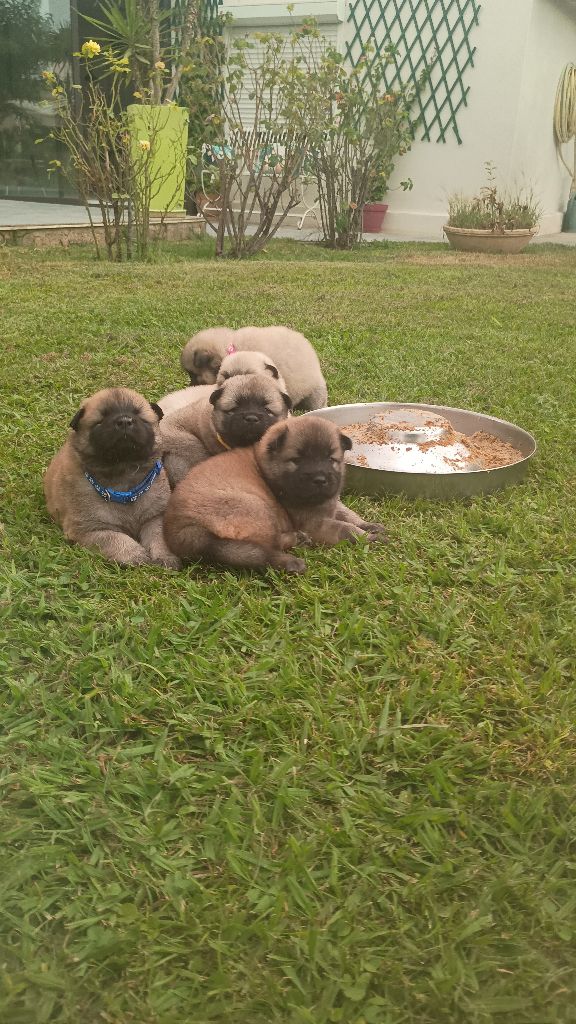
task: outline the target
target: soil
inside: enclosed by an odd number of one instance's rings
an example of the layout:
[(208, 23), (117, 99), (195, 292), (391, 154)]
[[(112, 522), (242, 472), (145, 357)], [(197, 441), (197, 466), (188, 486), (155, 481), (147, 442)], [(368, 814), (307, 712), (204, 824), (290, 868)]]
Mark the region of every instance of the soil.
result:
[[(425, 441), (419, 442), (410, 437), (410, 445), (405, 447), (405, 451), (412, 451), (414, 447), (423, 453), (432, 449), (448, 447), (458, 444), (462, 445), (468, 450), (468, 455), (455, 458), (446, 458), (446, 463), (461, 471), (468, 464), (475, 469), (489, 470), (514, 464), (523, 458), (522, 453), (507, 442), (484, 431), (478, 431), (471, 435), (467, 435), (455, 430), (448, 420), (435, 416), (423, 422), (425, 427), (441, 429), (443, 434)], [(397, 431), (417, 431), (419, 427), (401, 420), (397, 422), (379, 422), (377, 415), (370, 422), (346, 424), (346, 431), (357, 444), (388, 445), (399, 450), (406, 445), (398, 439)], [(366, 455), (352, 452), (349, 459), (353, 464), (369, 467), (370, 463)]]

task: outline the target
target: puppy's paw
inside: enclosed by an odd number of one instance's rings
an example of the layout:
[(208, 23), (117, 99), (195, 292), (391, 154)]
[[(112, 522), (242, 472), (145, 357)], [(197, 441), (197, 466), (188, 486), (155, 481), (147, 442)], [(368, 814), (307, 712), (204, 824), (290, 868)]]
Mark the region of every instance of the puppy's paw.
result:
[(168, 569), (177, 570), (183, 567), (180, 558), (172, 554), (167, 554), (150, 558), (150, 564), (161, 566)]
[(368, 522), (366, 521), (362, 524), (362, 528), (367, 532), (375, 534), (379, 533), (383, 535), (386, 533), (385, 528), (382, 524), (375, 522)]
[(296, 531), (296, 537), (295, 546), (312, 546), (313, 542), (310, 536), (306, 532), (302, 531)]
[(365, 530), (365, 534), (369, 543), (388, 543), (388, 536), (383, 525), (376, 523), (365, 523), (364, 526)]
[(281, 567), (286, 572), (289, 574), (304, 574), (307, 570), (306, 560), (292, 556), (287, 556)]

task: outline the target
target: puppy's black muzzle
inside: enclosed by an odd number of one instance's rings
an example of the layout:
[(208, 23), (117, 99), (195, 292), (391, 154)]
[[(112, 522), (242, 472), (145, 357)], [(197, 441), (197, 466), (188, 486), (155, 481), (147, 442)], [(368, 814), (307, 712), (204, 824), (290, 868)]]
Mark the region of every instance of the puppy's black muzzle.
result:
[(101, 461), (110, 462), (119, 462), (136, 458), (145, 457), (150, 454), (154, 446), (154, 432), (151, 425), (132, 413), (120, 410), (110, 414), (92, 428), (90, 432), (90, 443), (95, 454)]
[(232, 447), (241, 446), (248, 446), (253, 444), (261, 438), (270, 424), (270, 418), (264, 413), (251, 411), (240, 413), (231, 417), (230, 421), (226, 423), (225, 431), (223, 435), (225, 439)]
[(341, 486), (341, 474), (331, 470), (321, 471), (317, 469), (308, 472), (301, 470), (284, 478), (282, 492), (291, 504), (309, 506), (317, 505), (332, 498), (338, 494)]
[(326, 472), (315, 472), (317, 473), (304, 474), (301, 485), (304, 493), (308, 495), (312, 498), (316, 494), (320, 501), (331, 497), (338, 491), (340, 479), (338, 474)]

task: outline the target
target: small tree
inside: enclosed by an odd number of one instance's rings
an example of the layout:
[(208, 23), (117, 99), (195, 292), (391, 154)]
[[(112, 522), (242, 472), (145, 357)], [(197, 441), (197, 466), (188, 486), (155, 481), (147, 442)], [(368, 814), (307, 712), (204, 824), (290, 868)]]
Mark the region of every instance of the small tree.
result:
[[(301, 198), (299, 176), (307, 148), (306, 133), (288, 117), (279, 120), (279, 110), (286, 108), (284, 94), (290, 75), (292, 46), (290, 39), (272, 34), (260, 34), (253, 38), (264, 44), (262, 56), (255, 55), (255, 42), (247, 39), (236, 40), (229, 49), (211, 44), (217, 63), (216, 92), (219, 98), (218, 108), (205, 118), (205, 133), (213, 139), (204, 149), (204, 171), (216, 170), (219, 184), (221, 213), (216, 230), (216, 255), (242, 258), (259, 252), (274, 235)], [(252, 113), (246, 113), (245, 97), (250, 97)], [(189, 99), (194, 103), (193, 91)]]
[[(365, 48), (356, 67), (350, 69), (341, 54), (331, 47), (318, 49), (319, 31), (314, 21), (307, 21), (296, 35), (295, 54), (296, 72), (290, 70), (284, 108), (279, 110), (280, 116), (307, 131), (310, 161), (316, 179), (324, 242), (328, 247), (348, 249), (360, 239), (362, 230), (362, 210), (368, 200), (374, 201), (384, 196), (397, 157), (410, 149), (416, 123), (410, 116), (418, 93), (428, 79), (429, 69), (422, 75), (416, 86), (388, 90), (385, 81), (386, 65), (394, 61), (395, 47), (386, 47), (382, 58), (370, 59), (370, 47)], [(411, 180), (401, 183), (402, 188), (412, 188)]]
[(148, 257), (150, 232), (150, 209), (152, 202), (174, 169), (170, 166), (159, 172), (155, 156), (159, 139), (161, 107), (147, 121), (146, 137), (137, 137), (130, 113), (122, 110), (118, 100), (116, 82), (108, 92), (93, 77), (88, 65), (98, 52), (99, 44), (89, 41), (83, 45), (82, 54), (86, 63), (86, 85), (83, 91), (79, 86), (69, 86), (52, 71), (45, 71), (42, 76), (57, 104), (57, 123), (48, 136), (63, 143), (70, 157), (69, 164), (64, 165), (58, 160), (49, 161), (52, 173), (62, 172), (69, 177), (80, 194), (88, 213), (98, 258), (101, 254), (91, 210), (91, 200), (95, 199), (100, 211), (107, 259), (118, 261), (133, 257), (144, 259)]

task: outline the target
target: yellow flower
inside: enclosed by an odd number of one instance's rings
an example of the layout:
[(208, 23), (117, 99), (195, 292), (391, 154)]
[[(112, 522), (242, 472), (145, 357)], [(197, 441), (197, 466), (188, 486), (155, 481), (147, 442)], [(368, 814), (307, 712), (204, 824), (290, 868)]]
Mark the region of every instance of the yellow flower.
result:
[(83, 57), (90, 59), (97, 55), (101, 52), (101, 48), (100, 44), (92, 40), (87, 40), (89, 41), (84, 42), (81, 48), (81, 52)]
[(140, 91), (137, 91), (133, 92), (133, 97), (136, 98), (140, 99), (142, 98), (142, 94)]
[(61, 161), (57, 160), (52, 160), (48, 162), (50, 163), (49, 164), (54, 166), (55, 167), (60, 167), (62, 166)]
[(165, 62), (161, 61), (163, 60), (157, 60), (154, 65), (155, 69), (162, 71), (166, 68)]
[(139, 140), (139, 145), (142, 151), (146, 152), (150, 150), (150, 142), (147, 140)]
[(57, 96), (64, 93), (64, 90), (62, 86), (56, 86), (51, 92), (52, 96)]
[(42, 72), (42, 78), (47, 82), (52, 84), (57, 81), (55, 74), (52, 71), (46, 70)]

